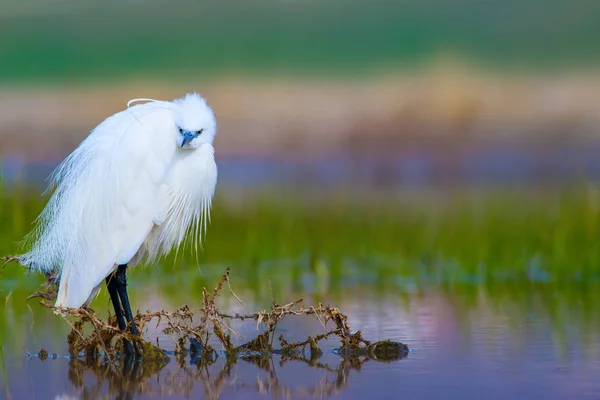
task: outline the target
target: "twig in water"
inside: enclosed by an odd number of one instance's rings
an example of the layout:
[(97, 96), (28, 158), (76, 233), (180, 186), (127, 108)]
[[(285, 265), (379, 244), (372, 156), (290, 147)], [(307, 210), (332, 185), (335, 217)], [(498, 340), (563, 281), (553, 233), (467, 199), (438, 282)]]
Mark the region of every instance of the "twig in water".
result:
[[(203, 304), (200, 313), (199, 325), (193, 328), (194, 313), (185, 305), (173, 312), (164, 311), (139, 313), (133, 318), (142, 333), (147, 337), (152, 335), (161, 324), (166, 323), (166, 327), (162, 331), (175, 341), (177, 353), (188, 353), (185, 347), (186, 341), (191, 343), (189, 351), (196, 354), (201, 360), (214, 362), (217, 353), (209, 343), (211, 337), (216, 337), (225, 351), (228, 358), (235, 358), (250, 351), (267, 355), (279, 353), (288, 357), (296, 357), (300, 351), (309, 346), (312, 361), (322, 354), (318, 343), (336, 335), (341, 341), (340, 355), (361, 355), (369, 357), (390, 359), (408, 352), (407, 346), (397, 342), (385, 341), (373, 343), (363, 338), (361, 331), (352, 332), (348, 323), (348, 318), (338, 308), (321, 305), (305, 307), (301, 299), (282, 305), (273, 302), (270, 309), (248, 314), (230, 314), (219, 311), (216, 305), (216, 300), (226, 283), (233, 296), (244, 304), (234, 293), (229, 282), (230, 271), (228, 267), (214, 289), (210, 292), (203, 288), (202, 293)], [(111, 360), (122, 351), (122, 339), (126, 338), (140, 344), (145, 358), (155, 357), (159, 360), (166, 357), (161, 349), (141, 337), (119, 330), (116, 317), (112, 316), (106, 321), (101, 321), (91, 308), (74, 309), (55, 307), (42, 300), (41, 304), (66, 318), (77, 318), (73, 322), (66, 320), (73, 329), (67, 338), (70, 353), (74, 356), (85, 350), (86, 355), (96, 357), (100, 348)], [(325, 332), (298, 342), (288, 342), (283, 335), (279, 336), (280, 349), (274, 349), (273, 344), (278, 323), (291, 316), (314, 316), (324, 328)], [(231, 339), (232, 334), (238, 337), (242, 336), (224, 322), (228, 320), (254, 320), (258, 328), (263, 324), (267, 329), (242, 345), (234, 346)], [(55, 277), (47, 277), (47, 281), (30, 297), (40, 297), (45, 300), (50, 297), (56, 282)], [(88, 336), (83, 333), (85, 324), (91, 325), (92, 331)], [(157, 321), (150, 330), (150, 324), (153, 320)]]

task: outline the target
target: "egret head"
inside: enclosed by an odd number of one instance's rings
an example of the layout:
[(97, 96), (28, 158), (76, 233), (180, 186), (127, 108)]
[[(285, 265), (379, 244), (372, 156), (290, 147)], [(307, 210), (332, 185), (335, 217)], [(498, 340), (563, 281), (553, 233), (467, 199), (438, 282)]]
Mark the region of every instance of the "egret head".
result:
[(206, 143), (212, 144), (216, 131), (216, 123), (214, 115), (211, 109), (206, 103), (205, 99), (196, 93), (192, 93), (173, 101), (174, 106), (177, 141), (178, 146), (183, 149), (195, 149)]

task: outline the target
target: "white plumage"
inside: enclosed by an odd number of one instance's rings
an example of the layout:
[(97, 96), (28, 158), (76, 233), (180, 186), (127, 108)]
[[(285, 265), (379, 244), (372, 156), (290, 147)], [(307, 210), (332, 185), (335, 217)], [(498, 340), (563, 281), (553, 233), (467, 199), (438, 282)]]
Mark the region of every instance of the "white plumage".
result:
[(144, 261), (149, 263), (180, 245), (189, 230), (197, 244), (206, 228), (217, 177), (217, 171), (212, 143), (216, 132), (216, 123), (212, 110), (198, 94), (189, 94), (173, 101), (154, 101), (132, 106), (108, 118), (95, 128), (79, 147), (64, 160), (51, 176), (51, 185), (55, 190), (45, 209), (36, 221), (36, 229), (27, 237), (31, 242), (31, 250), (19, 258), (22, 264), (45, 273), (59, 272), (60, 282), (56, 306), (77, 308), (81, 306), (93, 297), (105, 278), (121, 264), (134, 265)]

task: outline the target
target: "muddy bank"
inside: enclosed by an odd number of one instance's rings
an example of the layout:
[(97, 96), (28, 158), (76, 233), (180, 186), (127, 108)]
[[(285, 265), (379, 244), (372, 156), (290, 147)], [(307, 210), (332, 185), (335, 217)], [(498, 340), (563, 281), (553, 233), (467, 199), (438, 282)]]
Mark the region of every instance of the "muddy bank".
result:
[(518, 143), (559, 147), (566, 143), (583, 143), (600, 137), (600, 119), (596, 110), (600, 93), (600, 75), (575, 73), (552, 76), (504, 76), (479, 73), (462, 68), (427, 71), (403, 76), (386, 76), (361, 80), (261, 80), (223, 79), (212, 82), (190, 81), (178, 83), (143, 82), (81, 87), (0, 87), (0, 156), (15, 155), (37, 160), (64, 156), (78, 144), (92, 128), (108, 116), (124, 108), (127, 100), (137, 97), (171, 99), (191, 90), (196, 90), (209, 99), (220, 124), (215, 146), (221, 155), (307, 155), (339, 153), (360, 154), (395, 154), (406, 146), (433, 149), (477, 144)]

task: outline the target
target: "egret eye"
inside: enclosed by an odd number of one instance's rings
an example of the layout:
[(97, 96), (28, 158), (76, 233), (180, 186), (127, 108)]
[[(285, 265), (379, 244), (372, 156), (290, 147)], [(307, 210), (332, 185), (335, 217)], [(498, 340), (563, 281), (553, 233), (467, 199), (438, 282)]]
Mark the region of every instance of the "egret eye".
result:
[(183, 129), (181, 128), (179, 128), (179, 132), (182, 133), (183, 133)]
[(197, 131), (197, 135), (200, 135), (203, 131), (203, 129), (199, 129), (201, 130)]

